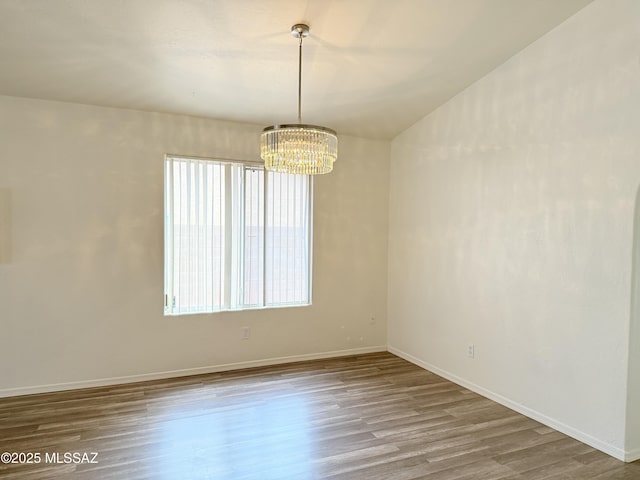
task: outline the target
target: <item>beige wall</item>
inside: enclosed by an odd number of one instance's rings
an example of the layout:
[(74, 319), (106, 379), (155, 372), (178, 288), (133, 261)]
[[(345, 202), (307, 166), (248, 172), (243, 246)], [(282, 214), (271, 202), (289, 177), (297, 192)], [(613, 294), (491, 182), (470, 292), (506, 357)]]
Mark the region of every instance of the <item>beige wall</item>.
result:
[[(4, 252), (0, 268), (0, 396), (48, 389), (47, 385), (107, 381), (114, 378), (168, 372), (229, 367), (242, 362), (267, 363), (283, 357), (304, 358), (327, 354), (386, 349), (386, 262), (389, 142), (340, 137), (340, 155), (333, 174), (315, 179), (313, 306), (307, 307), (175, 317), (163, 317), (163, 157), (165, 153), (255, 160), (258, 150), (260, 126), (187, 117), (6, 97), (0, 97), (0, 191), (11, 203), (11, 221), (0, 225), (5, 233), (10, 227), (11, 253)], [(241, 340), (241, 326), (251, 327), (251, 340)]]
[[(388, 345), (391, 350), (623, 459), (640, 448), (640, 422), (625, 414), (627, 399), (637, 418), (640, 401), (640, 368), (627, 379), (634, 207), (640, 176), (640, 2), (633, 0), (603, 0), (594, 2), (393, 140), (392, 144), (390, 196)], [(632, 339), (631, 353), (637, 358), (640, 339)], [(475, 359), (467, 358), (467, 345), (475, 343)]]
[(625, 447), (629, 459), (640, 459), (640, 185), (636, 193), (634, 224), (631, 290), (631, 317), (628, 344), (628, 362), (627, 391)]

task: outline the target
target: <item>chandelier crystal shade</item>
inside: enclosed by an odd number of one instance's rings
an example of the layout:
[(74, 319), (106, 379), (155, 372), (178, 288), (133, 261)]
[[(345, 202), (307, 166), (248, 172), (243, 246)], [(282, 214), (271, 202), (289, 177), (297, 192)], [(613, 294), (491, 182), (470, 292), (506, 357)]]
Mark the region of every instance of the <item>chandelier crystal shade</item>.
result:
[(282, 173), (310, 175), (324, 174), (332, 171), (333, 165), (337, 158), (337, 135), (335, 131), (325, 127), (301, 123), (301, 83), (302, 61), (302, 41), (309, 33), (309, 26), (302, 24), (292, 26), (291, 32), (293, 36), (300, 39), (299, 48), (298, 93), (298, 124), (284, 124), (265, 127), (261, 136), (261, 157), (264, 161), (266, 170)]

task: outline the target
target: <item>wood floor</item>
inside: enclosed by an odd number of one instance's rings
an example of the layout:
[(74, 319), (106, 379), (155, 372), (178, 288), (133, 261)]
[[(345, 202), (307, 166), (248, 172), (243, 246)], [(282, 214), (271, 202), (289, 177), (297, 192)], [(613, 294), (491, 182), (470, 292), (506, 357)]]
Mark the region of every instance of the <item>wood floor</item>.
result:
[(640, 479), (640, 461), (628, 465), (388, 353), (367, 355), (84, 390), (0, 399), (0, 452), (40, 453), (40, 464), (0, 464), (0, 479), (31, 479), (151, 479), (155, 480), (204, 479), (242, 480), (246, 479), (427, 480), (583, 480)]

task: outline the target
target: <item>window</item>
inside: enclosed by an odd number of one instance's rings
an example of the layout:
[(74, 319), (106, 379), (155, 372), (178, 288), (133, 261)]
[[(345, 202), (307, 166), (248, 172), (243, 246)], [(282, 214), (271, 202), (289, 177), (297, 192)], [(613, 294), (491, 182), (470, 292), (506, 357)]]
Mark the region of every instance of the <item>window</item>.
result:
[(167, 156), (165, 164), (165, 315), (198, 313), (282, 306), (307, 305), (311, 303), (312, 177), (266, 172), (257, 164)]

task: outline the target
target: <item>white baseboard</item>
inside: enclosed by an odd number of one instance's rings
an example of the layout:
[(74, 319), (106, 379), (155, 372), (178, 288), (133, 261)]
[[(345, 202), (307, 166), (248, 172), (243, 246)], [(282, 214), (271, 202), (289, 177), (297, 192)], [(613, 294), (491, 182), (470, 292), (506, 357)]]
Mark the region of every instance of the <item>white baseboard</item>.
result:
[(633, 462), (639, 460), (640, 460), (640, 448), (638, 448), (633, 450), (627, 451), (625, 452), (624, 461), (627, 462)]
[(281, 364), (312, 360), (331, 358), (388, 351), (386, 346), (371, 346), (351, 349), (273, 358), (193, 368), (133, 375), (53, 384), (0, 389), (0, 398), (52, 392), (130, 383), (202, 374)]
[(620, 448), (603, 441), (552, 418), (475, 384), (421, 360), (392, 346), (388, 346), (388, 351), (431, 372), (436, 374), (492, 400), (558, 431), (599, 450), (617, 459), (628, 462), (640, 458), (640, 450), (627, 452)]

